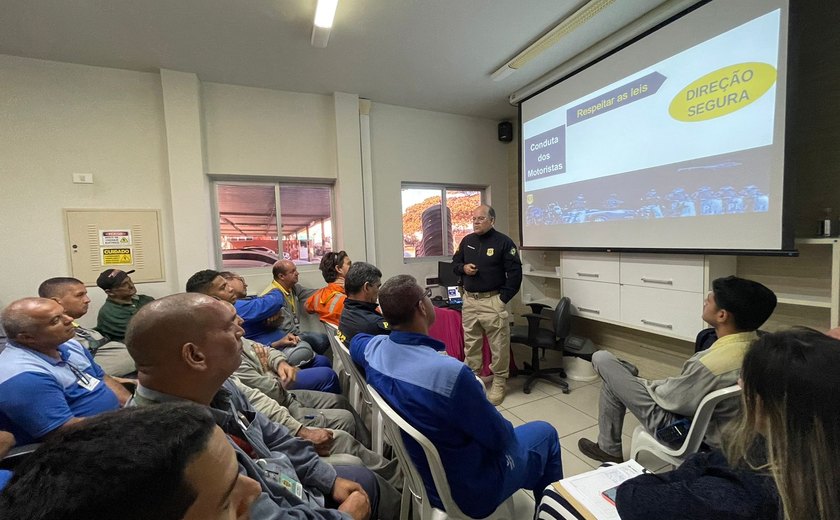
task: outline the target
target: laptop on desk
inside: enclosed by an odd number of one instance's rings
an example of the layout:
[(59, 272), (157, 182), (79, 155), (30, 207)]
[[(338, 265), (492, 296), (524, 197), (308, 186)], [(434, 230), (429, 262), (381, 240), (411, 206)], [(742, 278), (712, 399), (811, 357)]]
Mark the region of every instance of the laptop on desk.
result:
[(463, 300), (459, 286), (447, 286), (447, 292), (449, 307), (454, 308), (460, 309), (463, 303)]

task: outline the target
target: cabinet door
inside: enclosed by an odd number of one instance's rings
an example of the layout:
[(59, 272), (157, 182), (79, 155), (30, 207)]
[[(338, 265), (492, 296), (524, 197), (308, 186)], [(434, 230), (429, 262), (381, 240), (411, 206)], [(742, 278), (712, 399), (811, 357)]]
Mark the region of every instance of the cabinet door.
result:
[(563, 281), (563, 295), (570, 298), (572, 306), (572, 313), (579, 316), (588, 318), (615, 321), (620, 320), (620, 288), (619, 284), (568, 279)]
[(704, 256), (692, 255), (662, 255), (622, 254), (620, 264), (620, 279), (622, 284), (703, 293), (704, 263)]
[(694, 340), (697, 334), (703, 327), (701, 315), (704, 295), (700, 293), (621, 285), (621, 321), (632, 327), (650, 331), (656, 333), (688, 340)]
[(619, 283), (619, 255), (606, 253), (564, 253), (562, 261), (562, 274), (563, 278), (586, 280), (591, 281), (608, 282)]

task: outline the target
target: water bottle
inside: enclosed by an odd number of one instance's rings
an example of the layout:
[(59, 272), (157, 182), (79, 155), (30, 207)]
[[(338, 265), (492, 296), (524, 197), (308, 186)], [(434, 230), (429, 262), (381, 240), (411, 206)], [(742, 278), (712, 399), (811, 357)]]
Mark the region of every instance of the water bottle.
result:
[(820, 220), (819, 225), (819, 235), (821, 236), (828, 237), (832, 236), (833, 231), (832, 226), (832, 208), (824, 208), (824, 217)]

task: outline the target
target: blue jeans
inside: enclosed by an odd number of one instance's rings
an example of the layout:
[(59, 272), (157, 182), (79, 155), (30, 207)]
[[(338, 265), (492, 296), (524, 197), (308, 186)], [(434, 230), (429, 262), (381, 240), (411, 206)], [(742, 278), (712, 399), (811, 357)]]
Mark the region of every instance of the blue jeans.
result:
[[(497, 507), (520, 488), (533, 490), (535, 502), (539, 505), (544, 489), (549, 485), (563, 478), (560, 443), (556, 429), (548, 423), (543, 421), (533, 421), (513, 429), (521, 448), (512, 470), (507, 472), (505, 477), (498, 489), (495, 499)], [(493, 492), (488, 489), (488, 494)]]
[(308, 342), (316, 354), (324, 354), (330, 349), (330, 345), (328, 337), (326, 333), (310, 332), (303, 332), (298, 335), (302, 341)]
[(290, 386), (289, 389), (312, 390), (337, 394), (341, 394), (341, 389), (337, 373), (332, 369), (329, 359), (324, 356), (316, 355), (311, 364), (306, 368), (301, 369), (297, 374), (295, 383)]
[[(334, 465), (337, 476), (343, 478), (356, 482), (361, 486), (367, 494), (370, 502), (371, 510), (370, 518), (378, 518), (379, 492), (379, 485), (374, 474), (367, 468), (360, 466)], [(339, 505), (328, 494), (325, 498), (326, 506), (335, 508)]]

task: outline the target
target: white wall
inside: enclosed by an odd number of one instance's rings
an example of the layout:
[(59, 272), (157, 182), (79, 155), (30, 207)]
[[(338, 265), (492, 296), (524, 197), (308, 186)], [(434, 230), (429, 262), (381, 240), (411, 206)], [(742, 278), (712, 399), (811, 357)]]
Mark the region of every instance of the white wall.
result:
[(336, 178), (336, 143), (333, 101), (331, 96), (295, 93), (214, 83), (203, 83), (202, 96), (207, 154), (207, 171), (213, 174), (228, 174), (258, 176), (277, 176), (299, 178)]
[[(70, 275), (62, 208), (153, 208), (162, 210), (164, 248), (172, 250), (171, 215), (168, 196), (166, 151), (160, 80), (159, 75), (103, 68), (73, 65), (0, 55), (0, 245), (0, 265), (3, 273), (0, 277), (0, 308), (18, 298), (34, 295), (40, 282), (49, 277)], [(167, 283), (143, 284), (141, 291), (157, 296), (172, 292), (175, 287)], [(95, 182), (92, 186), (71, 183), (73, 173), (93, 173)], [(104, 292), (95, 287), (90, 290), (96, 308), (104, 299)], [(172, 255), (166, 255), (166, 274), (173, 272)]]
[[(70, 275), (62, 208), (149, 208), (161, 210), (167, 282), (138, 285), (138, 291), (157, 297), (181, 291), (189, 274), (213, 265), (213, 238), (208, 175), (229, 178), (284, 178), (335, 182), (337, 243), (356, 260), (366, 259), (359, 97), (354, 94), (312, 95), (200, 82), (195, 74), (167, 70), (152, 74), (43, 61), (0, 55), (0, 224), (1, 307), (18, 298), (35, 294), (38, 284), (48, 277)], [(508, 231), (506, 146), (495, 139), (497, 122), (373, 103), (370, 113), (371, 164), (373, 180), (374, 251), (385, 276), (406, 272), (421, 278), (436, 273), (437, 262), (403, 264), (402, 252), (400, 183), (404, 181), (493, 186), (488, 192), (496, 205), (499, 230)], [(95, 287), (89, 289), (94, 301), (90, 313), (82, 322), (91, 325), (105, 294)], [(270, 280), (270, 269), (247, 274), (255, 291)], [(300, 277), (309, 286), (323, 285), (321, 274), (313, 266)], [(93, 173), (94, 185), (71, 184), (72, 173)]]
[(411, 261), (406, 264), (403, 258), (401, 208), (401, 182), (451, 183), (489, 187), (487, 192), (497, 214), (497, 230), (508, 233), (508, 185), (507, 144), (497, 141), (497, 121), (413, 109), (373, 102), (370, 114), (372, 166), (374, 181), (375, 242), (379, 266), (385, 277), (403, 273), (412, 274), (423, 284), (425, 276), (437, 276), (437, 261)]

